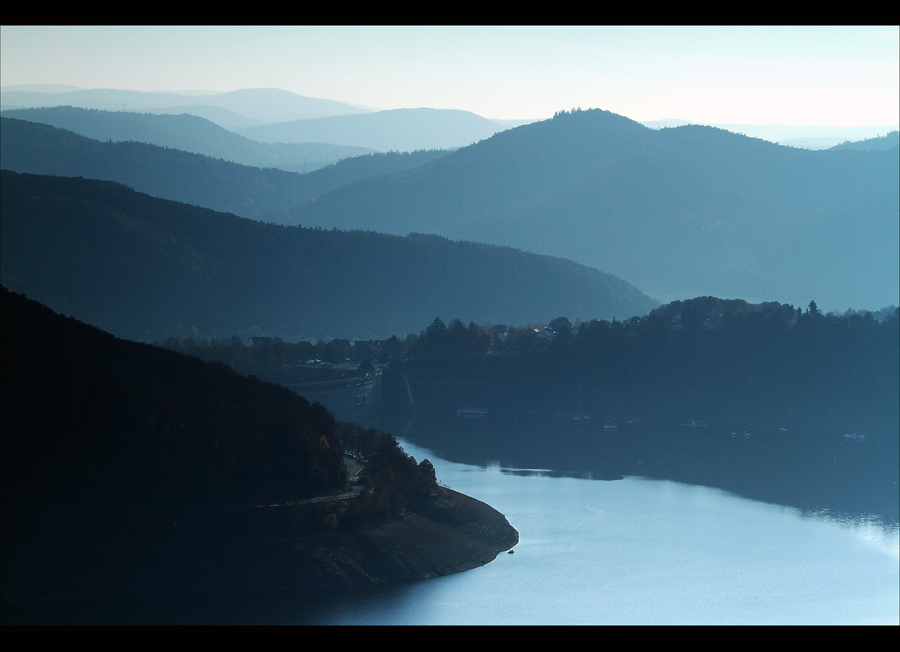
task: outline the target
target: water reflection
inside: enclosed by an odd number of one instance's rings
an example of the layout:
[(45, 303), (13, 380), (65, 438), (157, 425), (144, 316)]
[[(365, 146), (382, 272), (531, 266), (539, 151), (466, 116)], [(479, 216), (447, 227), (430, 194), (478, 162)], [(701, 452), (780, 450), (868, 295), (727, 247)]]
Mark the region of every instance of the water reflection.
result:
[(509, 468), (502, 466), (499, 461), (495, 461), (485, 464), (484, 471), (490, 473), (500, 473), (525, 477), (550, 477), (556, 475), (552, 469), (540, 468), (531, 469)]
[(610, 433), (599, 423), (548, 418), (517, 419), (490, 416), (476, 420), (418, 415), (411, 419), (405, 415), (393, 420), (386, 418), (380, 426), (444, 459), (512, 474), (618, 481), (627, 476), (638, 476), (720, 488), (758, 501), (791, 506), (810, 514), (830, 514), (839, 519), (881, 518), (889, 529), (900, 523), (900, 494), (897, 490), (900, 462), (900, 447), (897, 440), (846, 441), (842, 436), (760, 429), (750, 438), (732, 438), (733, 428), (726, 423), (693, 430), (673, 424), (633, 423)]
[(851, 532), (861, 540), (874, 547), (890, 554), (900, 561), (900, 524), (887, 522), (881, 516), (873, 514), (858, 514), (852, 515), (840, 513), (834, 513), (826, 508), (816, 511), (803, 513), (804, 517), (813, 520), (837, 525), (844, 530)]

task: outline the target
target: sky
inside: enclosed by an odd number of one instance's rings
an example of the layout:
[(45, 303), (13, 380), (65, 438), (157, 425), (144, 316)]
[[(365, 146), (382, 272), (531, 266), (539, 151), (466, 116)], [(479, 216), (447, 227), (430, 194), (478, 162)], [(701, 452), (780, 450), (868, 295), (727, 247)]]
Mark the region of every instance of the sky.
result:
[(85, 88), (113, 88), (150, 91), (220, 91), (268, 87), (380, 109), (429, 107), (467, 110), (492, 119), (545, 119), (564, 108), (601, 108), (640, 121), (683, 119), (707, 123), (854, 126), (897, 125), (900, 112), (900, 26), (777, 26), (773, 27), (657, 26), (570, 27), (562, 26), (249, 26), (4, 26), (0, 26), (0, 82), (4, 86), (23, 84), (68, 84)]

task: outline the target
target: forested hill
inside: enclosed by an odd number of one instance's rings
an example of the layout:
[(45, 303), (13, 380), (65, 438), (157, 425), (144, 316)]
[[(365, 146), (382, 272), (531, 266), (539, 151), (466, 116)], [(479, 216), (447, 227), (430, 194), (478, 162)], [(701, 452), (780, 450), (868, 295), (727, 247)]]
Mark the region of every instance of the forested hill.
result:
[(288, 339), (381, 338), (415, 332), (439, 315), (454, 315), (466, 321), (501, 323), (546, 322), (557, 317), (622, 318), (645, 314), (657, 304), (623, 280), (571, 262), (503, 247), (451, 241), (435, 236), (392, 236), (368, 232), (341, 232), (273, 225), (151, 197), (112, 182), (21, 174), (0, 171), (3, 190), (0, 200), (0, 273), (5, 286), (119, 336), (145, 341), (163, 340), (170, 335), (232, 336), (275, 335)]
[(0, 317), (2, 324), (2, 497), (3, 506), (48, 505), (254, 505), (304, 498), (341, 488), (346, 481), (336, 423), (326, 410), (281, 387), (239, 375), (220, 363), (211, 363), (143, 344), (123, 340), (55, 312), (5, 288), (0, 288)]
[(844, 150), (848, 149), (857, 150), (887, 150), (900, 145), (900, 131), (895, 130), (884, 135), (859, 141), (847, 141), (834, 146), (831, 150)]
[[(434, 378), (450, 378), (483, 384), (478, 401), (486, 405), (489, 384), (512, 386), (525, 396), (522, 385), (543, 390), (525, 402), (530, 410), (543, 401), (546, 412), (577, 408), (580, 396), (582, 414), (608, 415), (677, 422), (699, 419), (721, 423), (781, 425), (796, 430), (815, 430), (833, 434), (874, 432), (896, 439), (900, 415), (900, 340), (896, 307), (880, 321), (872, 314), (824, 315), (813, 301), (804, 309), (780, 303), (750, 304), (744, 301), (701, 297), (667, 304), (646, 315), (622, 321), (590, 320), (575, 326), (565, 319), (553, 320), (541, 335), (530, 328), (508, 328), (500, 337), (453, 321), (449, 327), (434, 322), (418, 338), (409, 338), (395, 356), (410, 370)], [(491, 407), (513, 412), (512, 401)]]
[[(6, 615), (11, 603), (152, 598), (198, 594), (298, 590), (315, 591), (327, 586), (357, 586), (423, 579), (479, 567), (516, 544), (519, 535), (496, 509), (438, 486), (431, 462), (409, 458), (390, 434), (336, 422), (325, 409), (280, 386), (237, 374), (224, 365), (121, 339), (54, 312), (36, 302), (0, 286), (0, 380), (3, 390), (0, 414), (2, 537), (0, 601)], [(358, 482), (370, 488), (349, 499), (343, 446), (366, 460)], [(310, 497), (340, 496), (337, 500), (301, 502)]]
[[(380, 154), (348, 159), (307, 174), (243, 165), (204, 154), (213, 151), (224, 157), (236, 155), (234, 147), (241, 145), (241, 156), (269, 157), (282, 155), (279, 148), (243, 139), (243, 144), (222, 138), (218, 127), (209, 123), (195, 131), (193, 145), (184, 141), (181, 121), (192, 123), (202, 119), (189, 116), (146, 116), (146, 121), (116, 123), (113, 113), (77, 109), (71, 128), (91, 133), (105, 133), (110, 140), (99, 141), (55, 126), (0, 116), (0, 165), (5, 169), (26, 173), (81, 177), (119, 182), (151, 195), (253, 218), (272, 212), (280, 213), (314, 199), (323, 193), (364, 177), (411, 169), (443, 155), (443, 151)], [(138, 141), (142, 138), (155, 141), (180, 143), (187, 148), (193, 147), (203, 153), (193, 153)], [(114, 142), (113, 132), (130, 136), (130, 140)], [(68, 114), (61, 110), (58, 115), (47, 109), (55, 120), (61, 122)], [(174, 125), (163, 117), (176, 119)], [(258, 148), (255, 154), (247, 149)]]
[(900, 176), (897, 147), (883, 151), (800, 150), (714, 128), (691, 125), (655, 131), (609, 111), (592, 110), (558, 114), (555, 118), (507, 130), (408, 173), (360, 181), (325, 195), (293, 212), (293, 223), (330, 228), (366, 228), (388, 233), (422, 232), (512, 246), (604, 268), (662, 299), (712, 295), (803, 304), (813, 295), (826, 310), (866, 307), (873, 310), (898, 301), (900, 294)]

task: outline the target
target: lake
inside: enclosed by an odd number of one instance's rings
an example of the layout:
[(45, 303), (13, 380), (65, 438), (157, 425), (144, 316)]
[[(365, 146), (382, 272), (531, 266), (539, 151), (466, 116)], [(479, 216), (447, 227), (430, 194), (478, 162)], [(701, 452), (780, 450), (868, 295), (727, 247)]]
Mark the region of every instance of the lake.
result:
[(876, 520), (838, 521), (825, 514), (805, 517), (796, 509), (747, 500), (720, 490), (637, 477), (612, 482), (549, 476), (535, 471), (483, 467), (447, 462), (408, 442), (401, 442), (409, 455), (431, 459), (443, 484), (489, 503), (504, 514), (521, 535), (514, 555), (502, 554), (491, 564), (465, 573), (383, 590), (335, 596), (336, 601), (309, 619), (299, 614), (296, 622), (334, 624), (898, 624), (900, 609), (900, 562), (897, 526), (883, 526)]

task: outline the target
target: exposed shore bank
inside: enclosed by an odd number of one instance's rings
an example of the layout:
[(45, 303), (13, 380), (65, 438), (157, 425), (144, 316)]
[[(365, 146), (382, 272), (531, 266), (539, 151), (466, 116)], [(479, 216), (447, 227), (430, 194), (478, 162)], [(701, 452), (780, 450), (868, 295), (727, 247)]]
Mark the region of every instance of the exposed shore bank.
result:
[(440, 497), (423, 509), (386, 520), (372, 528), (264, 538), (245, 537), (227, 538), (200, 537), (183, 540), (144, 540), (90, 541), (68, 536), (55, 540), (45, 534), (32, 544), (17, 544), (4, 536), (2, 572), (2, 601), (6, 603), (121, 599), (225, 593), (241, 593), (377, 585), (430, 578), (469, 570), (491, 562), (498, 554), (518, 544), (518, 533), (501, 514), (487, 504), (445, 488)]

